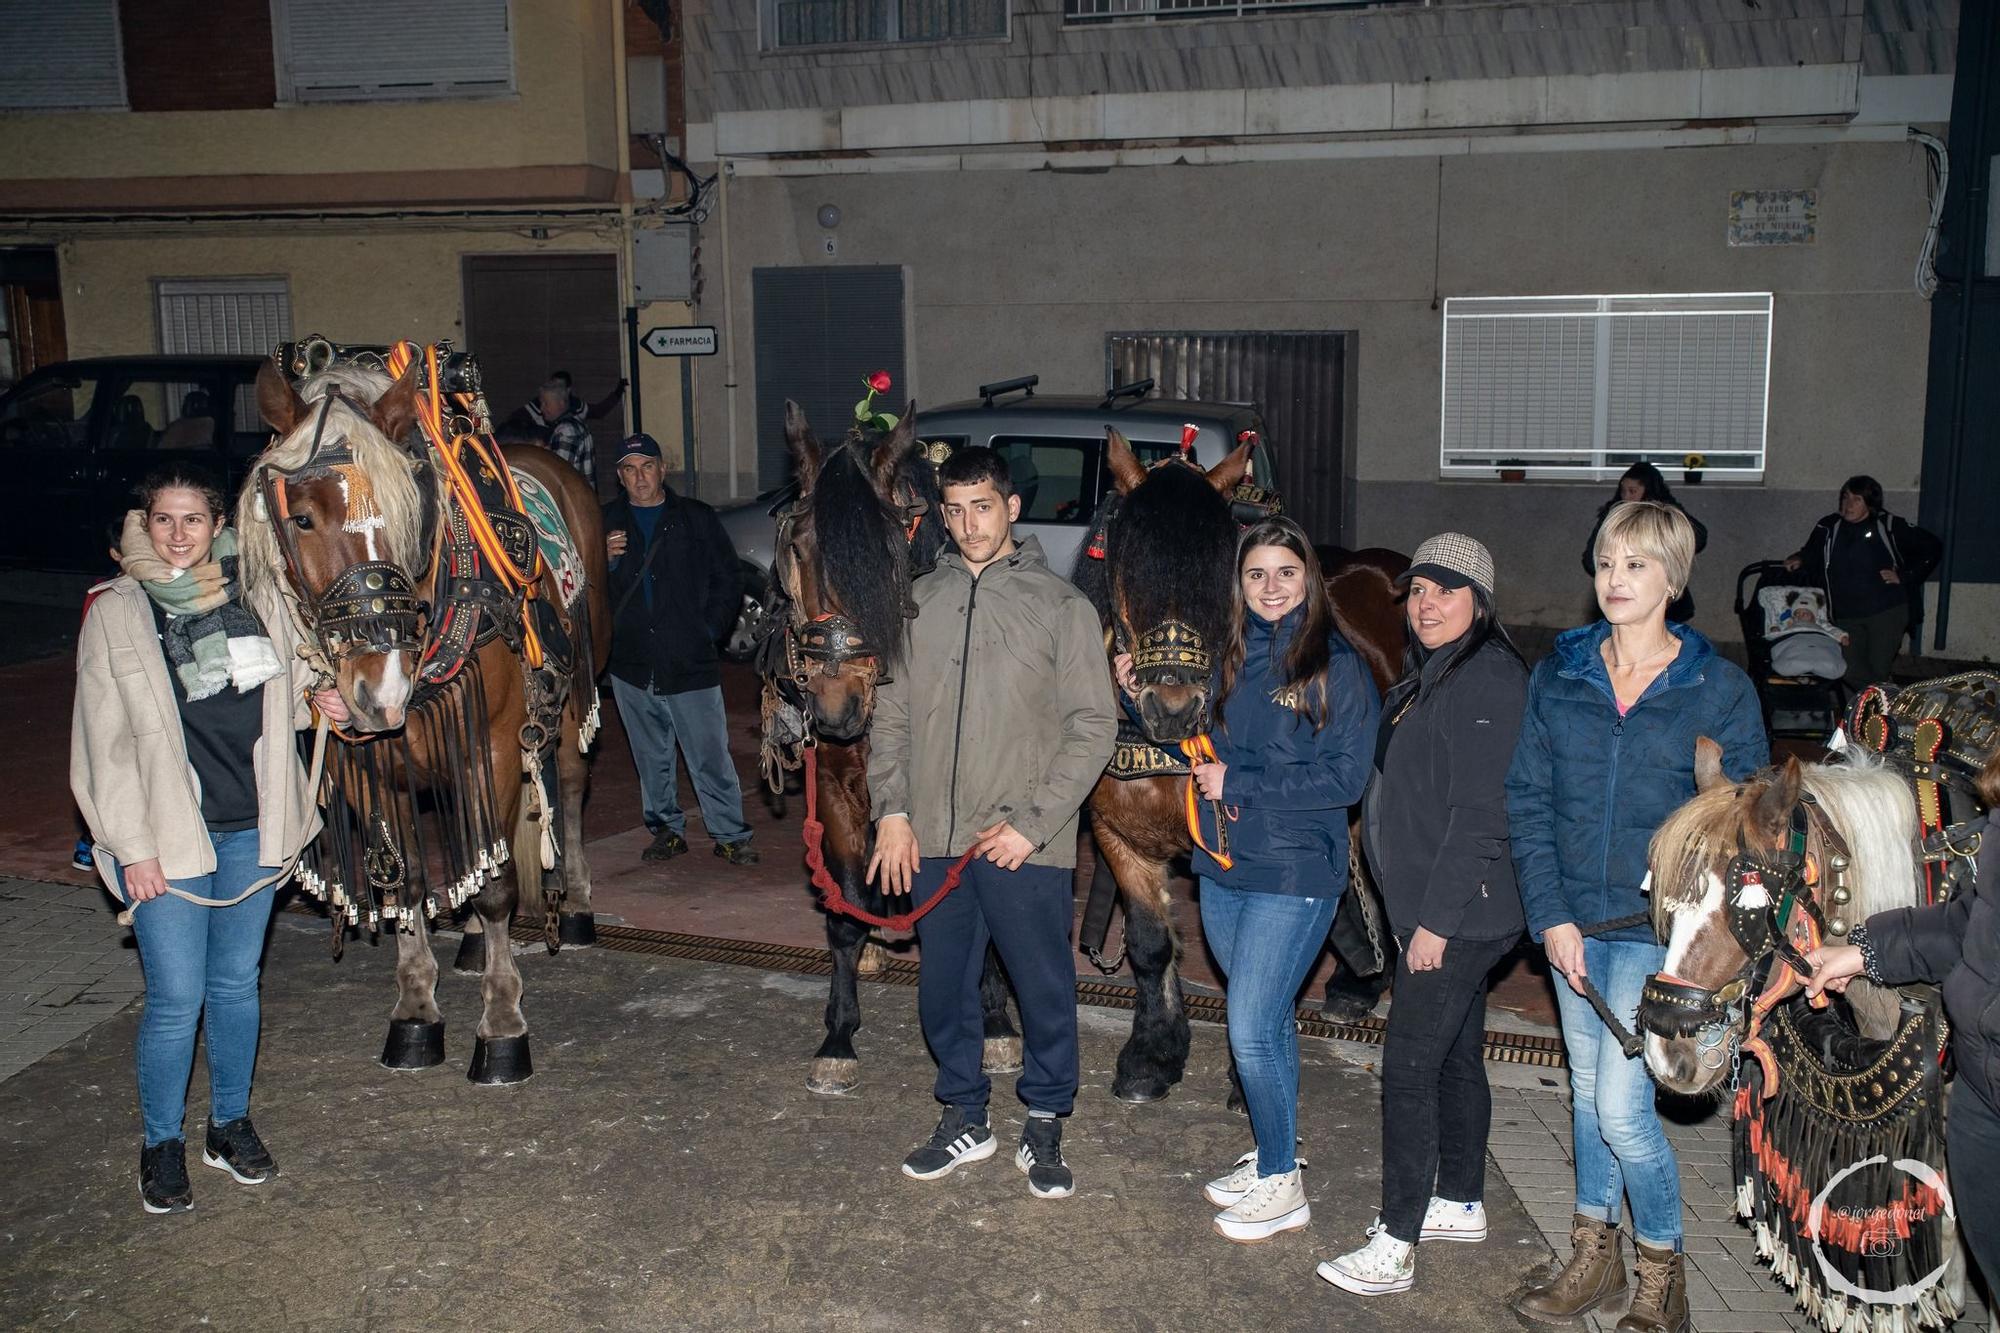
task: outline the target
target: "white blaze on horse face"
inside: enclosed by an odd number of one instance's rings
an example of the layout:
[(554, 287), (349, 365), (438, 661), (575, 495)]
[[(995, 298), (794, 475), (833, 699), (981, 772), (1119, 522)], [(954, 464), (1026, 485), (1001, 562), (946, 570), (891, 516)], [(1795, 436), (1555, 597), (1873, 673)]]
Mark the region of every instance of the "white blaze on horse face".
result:
[(392, 651), (383, 654), (383, 666), (380, 678), (373, 692), (377, 703), (383, 710), (395, 710), (404, 708), (410, 699), (412, 691), (412, 681), (404, 669), (404, 653)]
[(1704, 896), (1698, 904), (1679, 906), (1672, 911), (1673, 926), (1663, 967), (1665, 973), (1679, 977), (1689, 951), (1702, 926), (1721, 911), (1725, 896), (1725, 888), (1719, 876), (1710, 870), (1706, 876)]

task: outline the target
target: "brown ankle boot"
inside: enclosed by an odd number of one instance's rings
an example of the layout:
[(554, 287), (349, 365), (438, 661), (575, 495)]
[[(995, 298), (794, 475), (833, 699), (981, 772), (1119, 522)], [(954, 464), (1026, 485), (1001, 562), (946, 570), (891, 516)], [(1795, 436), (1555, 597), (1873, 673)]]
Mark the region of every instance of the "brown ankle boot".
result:
[(1616, 1227), (1576, 1213), (1572, 1227), (1572, 1256), (1551, 1280), (1532, 1287), (1515, 1300), (1513, 1307), (1522, 1316), (1544, 1322), (1568, 1322), (1619, 1299), (1627, 1289), (1620, 1233)]
[(1684, 1255), (1670, 1249), (1659, 1249), (1639, 1242), (1637, 1246), (1637, 1290), (1628, 1313), (1616, 1326), (1616, 1333), (1690, 1333), (1691, 1326), (1688, 1305)]

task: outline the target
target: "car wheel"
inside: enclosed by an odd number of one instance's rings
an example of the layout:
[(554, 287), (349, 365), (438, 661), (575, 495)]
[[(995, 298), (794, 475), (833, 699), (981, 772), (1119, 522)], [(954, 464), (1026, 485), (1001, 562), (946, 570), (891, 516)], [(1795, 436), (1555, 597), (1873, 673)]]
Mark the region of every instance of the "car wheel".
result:
[(732, 661), (742, 662), (751, 660), (768, 629), (775, 604), (771, 581), (765, 572), (746, 562), (741, 565), (742, 601), (737, 621), (722, 648), (723, 656)]

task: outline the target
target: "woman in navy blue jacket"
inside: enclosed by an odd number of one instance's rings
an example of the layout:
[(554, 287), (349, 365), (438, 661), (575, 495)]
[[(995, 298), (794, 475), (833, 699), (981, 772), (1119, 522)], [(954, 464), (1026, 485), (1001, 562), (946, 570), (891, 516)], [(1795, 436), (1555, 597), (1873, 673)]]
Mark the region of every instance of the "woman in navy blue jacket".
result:
[(1768, 744), (1752, 682), (1693, 629), (1667, 623), (1667, 607), (1688, 582), (1696, 539), (1687, 518), (1671, 506), (1642, 501), (1616, 506), (1599, 531), (1594, 588), (1604, 620), (1563, 634), (1532, 674), (1526, 715), (1507, 781), (1513, 855), (1528, 928), (1566, 984), (1556, 986), (1572, 1086), (1576, 1195), (1572, 1256), (1555, 1277), (1518, 1297), (1514, 1309), (1534, 1319), (1566, 1322), (1618, 1299), (1628, 1287), (1617, 1230), (1624, 1198), (1630, 1199), (1638, 1253), (1638, 1290), (1620, 1333), (1676, 1333), (1687, 1328), (1680, 1191), (1675, 1157), (1653, 1108), (1653, 1085), (1640, 1058), (1627, 1059), (1582, 994), (1587, 977), (1629, 1027), (1644, 980), (1663, 966), (1665, 952), (1649, 923), (1585, 938), (1581, 927), (1643, 911), (1648, 842), (1667, 815), (1694, 795), (1694, 741), (1706, 735), (1723, 746), (1725, 771), (1739, 780), (1768, 762)]
[(1302, 529), (1277, 517), (1251, 526), (1239, 540), (1237, 566), (1244, 609), (1237, 638), (1223, 660), (1214, 729), (1215, 762), (1196, 764), (1192, 779), (1201, 794), (1202, 844), (1221, 851), (1215, 802), (1226, 825), (1228, 865), (1199, 846), (1194, 852), (1204, 936), (1227, 981), (1229, 1041), (1258, 1147), (1204, 1192), (1220, 1209), (1214, 1228), (1232, 1241), (1253, 1242), (1308, 1224), (1310, 1213), (1295, 1155), (1299, 1064), (1293, 1004), (1326, 940), (1348, 873), (1348, 816), (1365, 789), (1380, 704), (1371, 675), (1336, 627), (1319, 563)]

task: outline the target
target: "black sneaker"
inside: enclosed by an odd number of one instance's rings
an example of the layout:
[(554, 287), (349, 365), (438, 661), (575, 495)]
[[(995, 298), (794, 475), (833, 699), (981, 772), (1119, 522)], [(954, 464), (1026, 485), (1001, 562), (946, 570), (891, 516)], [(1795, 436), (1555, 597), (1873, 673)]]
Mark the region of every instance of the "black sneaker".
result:
[(1018, 1168), (1027, 1175), (1031, 1193), (1040, 1198), (1062, 1198), (1074, 1193), (1074, 1176), (1064, 1161), (1061, 1149), (1061, 1121), (1057, 1118), (1029, 1116), (1015, 1160)]
[(656, 832), (650, 845), (641, 852), (641, 861), (660, 862), (670, 860), (687, 852), (690, 848), (682, 834), (664, 828)]
[(191, 1185), (186, 1169), (184, 1139), (174, 1139), (142, 1148), (140, 1167), (140, 1187), (143, 1206), (148, 1213), (165, 1214), (192, 1210), (193, 1206)]
[(902, 1166), (904, 1175), (917, 1180), (931, 1180), (945, 1176), (961, 1164), (989, 1159), (996, 1151), (996, 1140), (989, 1125), (967, 1123), (961, 1110), (953, 1106), (946, 1108), (929, 1140), (908, 1154)]
[(748, 838), (730, 843), (717, 843), (714, 848), (714, 855), (721, 858), (734, 865), (744, 866), (759, 864), (760, 857)]
[(208, 1165), (228, 1172), (237, 1182), (248, 1185), (261, 1184), (278, 1173), (275, 1163), (256, 1132), (249, 1118), (245, 1116), (218, 1126), (209, 1122), (202, 1161)]

